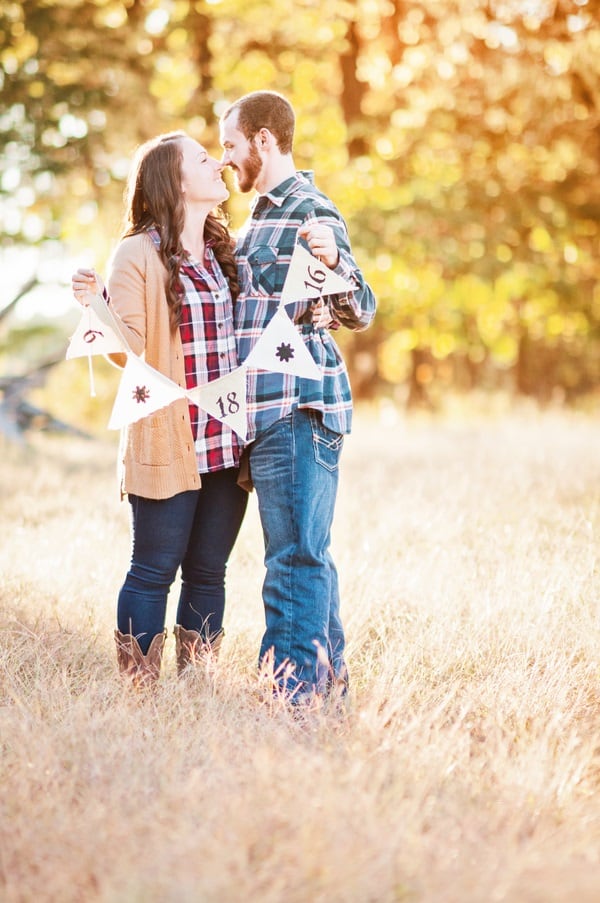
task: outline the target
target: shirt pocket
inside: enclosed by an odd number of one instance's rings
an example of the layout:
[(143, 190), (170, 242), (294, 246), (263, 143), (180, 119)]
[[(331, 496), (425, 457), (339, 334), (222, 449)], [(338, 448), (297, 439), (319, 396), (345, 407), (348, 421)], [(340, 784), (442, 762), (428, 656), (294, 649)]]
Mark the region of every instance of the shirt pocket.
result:
[(256, 246), (248, 255), (247, 259), (250, 281), (254, 292), (260, 295), (272, 296), (281, 291), (283, 283), (279, 276), (283, 266), (277, 263), (277, 251), (269, 246)]

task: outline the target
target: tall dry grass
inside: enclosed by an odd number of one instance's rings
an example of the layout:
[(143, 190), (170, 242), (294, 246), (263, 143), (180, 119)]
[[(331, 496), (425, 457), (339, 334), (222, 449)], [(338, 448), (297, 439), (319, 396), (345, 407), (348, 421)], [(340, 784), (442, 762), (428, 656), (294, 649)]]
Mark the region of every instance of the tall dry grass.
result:
[(251, 903), (390, 903), (394, 901), (585, 903), (600, 900), (600, 694), (597, 549), (600, 530), (600, 423), (573, 415), (526, 412), (506, 416), (445, 421), (398, 419), (362, 413), (346, 446), (334, 542), (341, 580), (352, 683), (351, 706), (345, 717), (325, 713), (299, 722), (261, 702), (254, 663), (262, 630), (262, 543), (254, 498), (230, 567), (226, 638), (214, 681), (176, 679), (171, 636), (161, 683), (153, 698), (140, 699), (125, 691), (116, 675), (112, 642), (115, 596), (128, 561), (128, 511), (116, 497), (113, 446), (39, 438), (28, 453), (4, 446), (0, 482), (0, 898), (3, 902), (94, 901), (105, 903)]

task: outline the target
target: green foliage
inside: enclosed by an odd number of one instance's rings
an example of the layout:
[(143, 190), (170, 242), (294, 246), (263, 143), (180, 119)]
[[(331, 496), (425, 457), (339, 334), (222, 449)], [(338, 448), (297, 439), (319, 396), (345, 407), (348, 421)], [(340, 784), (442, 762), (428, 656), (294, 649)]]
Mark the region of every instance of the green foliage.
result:
[[(434, 384), (507, 386), (545, 398), (557, 390), (567, 397), (589, 390), (597, 380), (600, 349), (600, 34), (596, 0), (328, 0), (304, 0), (292, 6), (279, 0), (217, 0), (209, 3), (155, 0), (8, 1), (0, 12), (0, 76), (4, 105), (0, 120), (0, 197), (6, 241), (38, 241), (54, 235), (72, 247), (92, 247), (100, 269), (119, 233), (123, 181), (134, 144), (162, 130), (183, 127), (218, 154), (217, 119), (224, 105), (241, 93), (263, 87), (285, 92), (298, 112), (295, 156), (298, 167), (315, 169), (317, 183), (336, 200), (347, 219), (355, 251), (380, 301), (378, 320), (368, 333), (342, 338), (359, 394), (409, 386), (411, 401), (430, 395)], [(248, 198), (233, 196), (228, 206), (234, 227), (245, 218)]]

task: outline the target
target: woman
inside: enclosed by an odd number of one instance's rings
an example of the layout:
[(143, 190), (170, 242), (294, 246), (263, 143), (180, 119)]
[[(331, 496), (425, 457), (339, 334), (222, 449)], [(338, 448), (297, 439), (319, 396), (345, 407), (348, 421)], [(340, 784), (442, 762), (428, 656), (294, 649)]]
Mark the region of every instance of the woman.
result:
[[(178, 673), (189, 664), (217, 653), (223, 633), (226, 564), (246, 510), (247, 494), (237, 483), (241, 446), (234, 431), (183, 398), (127, 427), (122, 455), (122, 494), (128, 494), (132, 518), (132, 559), (118, 598), (116, 640), (119, 669), (137, 684), (155, 681), (159, 675), (166, 632), (164, 628), (168, 590), (181, 566), (181, 587), (175, 631)], [(128, 182), (125, 232), (113, 256), (108, 281), (108, 295), (93, 270), (79, 270), (73, 277), (73, 291), (82, 304), (88, 291), (103, 291), (132, 350), (179, 385), (189, 388), (222, 377), (238, 367), (232, 309), (239, 291), (232, 242), (223, 221), (212, 212), (229, 194), (222, 177), (223, 165), (183, 132), (158, 136), (139, 148)]]

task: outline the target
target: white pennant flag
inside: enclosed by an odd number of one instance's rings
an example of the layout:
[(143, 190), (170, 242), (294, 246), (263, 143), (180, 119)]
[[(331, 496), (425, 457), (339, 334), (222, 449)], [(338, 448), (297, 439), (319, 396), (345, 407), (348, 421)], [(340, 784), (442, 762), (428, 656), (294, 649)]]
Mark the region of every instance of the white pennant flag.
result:
[(150, 366), (132, 352), (127, 355), (127, 362), (124, 368), (108, 426), (109, 429), (119, 429), (128, 424), (135, 422), (180, 398), (185, 398), (185, 390), (174, 382)]
[(283, 305), (299, 300), (309, 298), (318, 298), (324, 295), (342, 293), (346, 293), (353, 288), (349, 283), (306, 250), (302, 245), (296, 244), (282, 291), (281, 301)]
[(186, 391), (187, 398), (193, 403), (217, 419), (226, 424), (245, 441), (247, 433), (246, 406), (246, 367), (242, 366), (223, 377), (205, 384)]
[(321, 380), (321, 372), (304, 343), (302, 338), (283, 308), (279, 308), (261, 336), (244, 362), (244, 366), (255, 369), (287, 373), (308, 379)]
[(87, 297), (91, 308), (101, 322), (121, 338), (122, 350), (133, 353), (127, 341), (122, 335), (119, 323), (112, 311), (110, 306), (101, 295), (97, 294), (88, 293)]
[(109, 326), (102, 322), (93, 309), (89, 307), (84, 310), (80, 321), (75, 332), (71, 338), (66, 354), (66, 359), (94, 355), (107, 354), (126, 351), (126, 347), (122, 338)]

